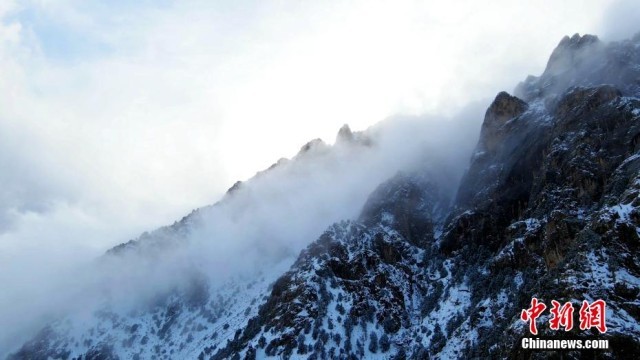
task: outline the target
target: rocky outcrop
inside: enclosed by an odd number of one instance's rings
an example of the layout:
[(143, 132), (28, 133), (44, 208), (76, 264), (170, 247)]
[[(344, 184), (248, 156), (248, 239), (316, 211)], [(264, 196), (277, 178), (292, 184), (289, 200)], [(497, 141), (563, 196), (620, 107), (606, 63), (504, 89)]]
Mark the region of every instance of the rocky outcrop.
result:
[[(248, 349), (255, 349), (258, 355), (290, 357), (294, 355), (318, 359), (331, 358), (361, 358), (365, 356), (365, 346), (369, 346), (369, 333), (386, 333), (386, 337), (407, 331), (416, 304), (412, 294), (418, 291), (415, 286), (417, 280), (416, 276), (420, 276), (421, 251), (398, 235), (383, 229), (371, 229), (356, 223), (344, 222), (333, 226), (316, 241), (303, 251), (291, 269), (275, 283), (267, 301), (261, 307), (257, 316), (251, 320), (243, 332), (215, 355), (214, 359), (226, 359), (238, 354), (245, 357)], [(387, 352), (392, 344), (387, 344)], [(362, 330), (366, 336), (363, 341)]]
[(354, 135), (350, 128), (348, 124), (344, 124), (339, 130), (339, 131), (336, 137), (336, 143), (349, 142), (353, 141), (354, 139)]
[(575, 33), (572, 37), (565, 36), (551, 54), (544, 72), (543, 76), (548, 78), (560, 76), (573, 68), (580, 67), (586, 61), (591, 61), (591, 52), (593, 52), (603, 45), (596, 35), (587, 35), (581, 36)]
[(358, 220), (366, 226), (387, 226), (398, 231), (402, 236), (415, 246), (425, 248), (434, 241), (435, 229), (438, 222), (442, 222), (442, 217), (446, 212), (451, 199), (433, 182), (416, 174), (399, 174), (378, 187), (369, 198), (364, 207)]
[[(153, 356), (171, 358), (165, 349), (191, 346), (201, 358), (228, 359), (279, 358), (340, 359), (379, 358), (399, 359), (456, 358), (631, 358), (640, 351), (640, 251), (640, 51), (640, 38), (607, 44), (590, 35), (563, 38), (541, 77), (530, 77), (511, 95), (500, 92), (487, 110), (477, 147), (453, 202), (428, 170), (399, 174), (378, 187), (370, 196), (357, 220), (336, 223), (301, 252), (294, 264), (267, 287), (269, 281), (238, 287), (218, 299), (200, 286), (169, 298), (147, 314), (125, 320), (108, 313), (96, 332), (104, 331), (106, 325), (130, 329), (133, 343), (140, 346), (147, 332), (165, 342), (173, 331), (198, 337), (170, 347), (159, 342)], [(524, 352), (518, 341), (529, 332), (519, 316), (534, 296), (546, 303), (603, 299), (607, 304), (607, 332), (581, 331), (577, 326), (570, 332), (549, 330), (547, 314), (538, 321), (542, 336), (609, 339), (610, 349), (596, 352)], [(70, 340), (49, 329), (16, 354), (15, 358), (66, 357)], [(107, 335), (96, 335), (84, 355), (112, 356)], [(367, 139), (343, 126), (335, 145), (366, 144)], [(146, 316), (153, 318), (143, 330), (133, 325)], [(236, 312), (228, 304), (239, 304), (247, 310)], [(302, 155), (310, 154), (317, 144), (311, 143)], [(250, 289), (258, 289), (250, 296), (241, 296)]]
[(637, 45), (637, 35), (635, 38), (618, 42), (604, 43), (591, 34), (582, 36), (575, 34), (571, 38), (567, 37), (563, 38), (551, 55), (546, 68), (540, 77), (530, 76), (516, 88), (515, 95), (529, 102), (538, 99), (544, 99), (551, 100), (555, 97), (562, 96), (565, 90), (573, 86), (595, 86), (603, 84), (610, 84), (616, 87), (625, 95), (637, 94), (640, 89), (640, 69), (637, 65), (640, 61), (640, 49)]
[[(596, 69), (609, 69), (603, 74), (593, 74), (567, 84), (565, 64), (581, 69), (583, 61), (594, 61), (580, 58), (582, 52), (603, 51), (610, 60), (619, 54), (619, 44), (603, 46), (594, 36), (577, 37), (563, 39), (540, 80), (527, 82), (539, 86), (524, 96), (531, 102), (524, 112), (498, 127), (501, 137), (500, 145), (492, 152), (487, 151), (485, 136), (495, 137), (495, 132), (484, 132), (459, 192), (456, 209), (451, 214), (439, 249), (461, 266), (453, 272), (464, 271), (473, 281), (471, 298), (490, 299), (496, 292), (519, 295), (504, 304), (493, 306), (492, 312), (511, 313), (511, 317), (491, 321), (491, 328), (475, 327), (483, 336), (470, 349), (469, 356), (493, 357), (542, 358), (549, 354), (523, 353), (517, 342), (520, 337), (527, 334), (516, 315), (518, 308), (526, 308), (532, 295), (544, 300), (571, 301), (602, 298), (610, 307), (610, 320), (615, 326), (598, 338), (607, 338), (616, 348), (607, 357), (622, 358), (640, 350), (636, 341), (639, 304), (624, 299), (640, 288), (639, 257), (635, 249), (639, 224), (635, 215), (633, 177), (637, 176), (638, 138), (640, 131), (639, 93), (628, 94), (635, 85), (634, 77), (616, 85), (591, 85), (594, 79), (617, 79), (613, 75), (623, 70), (597, 66)], [(564, 354), (568, 358), (578, 358), (595, 354), (576, 352)], [(580, 337), (592, 335), (574, 329), (568, 336)], [(461, 261), (479, 253), (485, 253), (472, 263)], [(560, 94), (549, 92), (549, 83), (555, 86), (554, 92), (566, 86)], [(484, 311), (483, 301), (478, 301), (472, 308)], [(477, 268), (489, 270), (490, 278), (478, 273)], [(565, 336), (552, 331), (547, 328), (543, 335)], [(637, 45), (624, 43), (632, 54)], [(618, 280), (617, 272), (623, 272), (625, 280)]]
[(504, 137), (507, 133), (505, 126), (508, 121), (513, 119), (522, 114), (527, 108), (527, 104), (520, 99), (505, 92), (501, 92), (496, 97), (487, 110), (485, 116), (481, 130), (480, 141), (478, 148), (491, 153), (495, 153), (498, 147), (504, 143)]
[(348, 124), (344, 124), (339, 130), (334, 143), (338, 146), (352, 145), (371, 146), (372, 144), (372, 139), (364, 132), (353, 132), (350, 128)]
[[(349, 324), (349, 342), (332, 341), (336, 331), (325, 328), (331, 318), (331, 296), (299, 301), (315, 307), (288, 313), (285, 305), (302, 297), (292, 293), (281, 302), (272, 292), (272, 307), (283, 311), (256, 319), (257, 328), (265, 329), (269, 319), (298, 319), (293, 323), (302, 323), (301, 314), (313, 313), (323, 337), (309, 339), (297, 331), (291, 340), (304, 345), (300, 351), (278, 336), (268, 355), (310, 354), (314, 357), (370, 357), (368, 336), (357, 335), (384, 328), (378, 317), (386, 313), (400, 314), (399, 326), (388, 327), (384, 333), (394, 339), (386, 355), (393, 357), (483, 358), (542, 357), (546, 354), (522, 353), (518, 341), (527, 332), (518, 316), (534, 295), (542, 300), (575, 301), (602, 298), (609, 304), (609, 331), (597, 337), (610, 340), (611, 350), (598, 353), (606, 357), (623, 358), (640, 350), (637, 343), (640, 306), (633, 297), (640, 292), (638, 203), (635, 181), (639, 167), (640, 103), (626, 91), (632, 86), (592, 85), (586, 82), (580, 86), (570, 85), (557, 94), (540, 92), (527, 103), (504, 92), (498, 95), (487, 111), (478, 146), (458, 192), (454, 207), (445, 221), (429, 210), (438, 202), (438, 189), (417, 180), (415, 176), (399, 177), (380, 187), (369, 199), (358, 224), (350, 224), (369, 234), (348, 236), (326, 235), (301, 254), (299, 266), (306, 264), (306, 270), (294, 268), (284, 289), (297, 289), (297, 284), (318, 284), (301, 293), (314, 294), (327, 283), (342, 294), (341, 300), (350, 306), (359, 293), (369, 294), (372, 316), (355, 316), (353, 321), (361, 326), (357, 331)], [(562, 85), (564, 73), (558, 71), (563, 56), (572, 56), (599, 43), (595, 36), (564, 39), (544, 78)], [(378, 306), (379, 295), (370, 286), (381, 273), (388, 278), (387, 270), (410, 282), (377, 280), (399, 299), (390, 309)], [(260, 348), (254, 337), (288, 333), (277, 330), (272, 333), (259, 331), (226, 348), (217, 355), (243, 354), (246, 343)], [(578, 330), (562, 335), (545, 328), (544, 335), (583, 337), (595, 334)], [(577, 358), (595, 355), (587, 352), (567, 352), (564, 357)], [(312, 280), (294, 281), (301, 273), (315, 271)], [(418, 232), (408, 231), (404, 224), (424, 225)], [(413, 241), (415, 233), (423, 233), (419, 241)], [(410, 220), (395, 222), (399, 215)]]

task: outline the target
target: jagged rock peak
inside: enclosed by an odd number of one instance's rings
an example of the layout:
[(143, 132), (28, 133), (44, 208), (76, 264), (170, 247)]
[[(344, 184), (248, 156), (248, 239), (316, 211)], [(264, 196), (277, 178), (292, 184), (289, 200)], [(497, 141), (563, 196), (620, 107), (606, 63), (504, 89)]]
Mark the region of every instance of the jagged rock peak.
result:
[(229, 194), (234, 192), (238, 190), (242, 186), (243, 182), (241, 181), (236, 181), (227, 191), (226, 193)]
[(548, 75), (555, 75), (566, 71), (580, 62), (586, 52), (594, 46), (601, 44), (601, 43), (597, 36), (586, 34), (582, 36), (575, 34), (571, 37), (565, 36), (551, 54), (544, 73)]
[(501, 125), (508, 120), (519, 115), (527, 109), (527, 103), (515, 96), (513, 96), (503, 91), (498, 94), (488, 109), (485, 115), (485, 123)]
[(344, 124), (339, 130), (336, 139), (336, 143), (345, 143), (352, 142), (354, 139), (354, 135), (350, 128), (348, 124)]
[(286, 158), (281, 158), (267, 168), (261, 171), (256, 172), (254, 177), (244, 182), (242, 181), (237, 181), (229, 188), (225, 194), (225, 198), (223, 200), (235, 194), (240, 190), (244, 189), (246, 182), (250, 182), (253, 179), (260, 177), (269, 172), (289, 162), (290, 160)]
[(572, 36), (573, 37), (565, 36), (559, 43), (557, 48), (570, 48), (577, 49), (590, 44), (596, 43), (600, 41), (596, 35), (586, 34), (582, 36), (578, 33), (577, 33)]
[(313, 149), (319, 148), (323, 148), (327, 146), (324, 142), (324, 141), (319, 138), (317, 138), (308, 142), (304, 145), (301, 148), (298, 153), (298, 155), (300, 155), (308, 152)]
[(634, 96), (640, 92), (640, 84), (638, 80), (640, 76), (640, 67), (636, 66), (640, 59), (640, 47), (635, 39), (618, 42), (603, 42), (593, 35), (581, 35), (576, 34), (571, 37), (565, 36), (551, 54), (544, 72), (539, 76), (530, 76), (516, 87), (514, 94), (530, 103), (535, 100), (554, 101), (570, 88), (576, 86), (588, 87), (603, 84), (610, 84), (615, 86), (626, 95)]
[(523, 113), (528, 107), (527, 103), (522, 100), (503, 91), (499, 93), (486, 111), (481, 134), (481, 142), (484, 146), (486, 150), (492, 151), (496, 146), (498, 142), (497, 134), (499, 133), (499, 130), (507, 121), (516, 117)]
[(339, 146), (348, 144), (349, 145), (363, 146), (368, 147), (373, 145), (373, 139), (370, 132), (366, 131), (352, 131), (348, 124), (344, 124), (339, 130), (336, 138), (335, 145)]

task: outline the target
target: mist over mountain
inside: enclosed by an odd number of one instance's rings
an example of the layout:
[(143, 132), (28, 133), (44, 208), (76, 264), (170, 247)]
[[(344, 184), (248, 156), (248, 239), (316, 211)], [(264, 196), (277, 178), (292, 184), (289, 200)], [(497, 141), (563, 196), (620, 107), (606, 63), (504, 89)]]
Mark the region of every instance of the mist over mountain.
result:
[(238, 182), (215, 204), (195, 210), (173, 224), (148, 233), (113, 248), (97, 260), (67, 273), (64, 280), (42, 290), (43, 297), (25, 302), (20, 311), (0, 312), (4, 326), (0, 347), (9, 359), (205, 358), (210, 359), (297, 358), (311, 359), (546, 358), (559, 352), (526, 352), (519, 343), (529, 330), (520, 317), (534, 296), (548, 303), (606, 300), (607, 332), (549, 330), (547, 313), (538, 320), (542, 335), (609, 340), (608, 350), (562, 352), (564, 358), (630, 358), (640, 350), (640, 259), (637, 252), (640, 241), (640, 155), (640, 35), (616, 42), (601, 41), (596, 35), (575, 35), (561, 39), (540, 76), (529, 76), (510, 93), (500, 91), (488, 107), (471, 106), (447, 119), (408, 116), (389, 119), (360, 132), (346, 126), (339, 129), (333, 145), (312, 139), (292, 159), (282, 159), (245, 182)]
[[(2, 333), (3, 348), (8, 350), (50, 319), (68, 313), (83, 318), (104, 307), (126, 313), (134, 309), (145, 308), (174, 292), (187, 291), (194, 278), (203, 280), (212, 295), (236, 281), (255, 281), (265, 271), (272, 281), (280, 274), (274, 267), (283, 271), (293, 263), (299, 252), (334, 222), (357, 217), (368, 196), (378, 184), (400, 171), (410, 171), (423, 167), (440, 169), (437, 180), (449, 197), (453, 195), (477, 136), (481, 111), (479, 106), (471, 106), (452, 118), (435, 120), (427, 117), (398, 117), (390, 119), (364, 131), (354, 132), (346, 124), (337, 132), (335, 144), (329, 145), (318, 139), (307, 142), (293, 159), (281, 159), (246, 182), (237, 182), (220, 201), (213, 205), (195, 210), (172, 225), (144, 234), (137, 239), (113, 248), (97, 261), (74, 267), (50, 280), (31, 298), (0, 313), (2, 322), (13, 331)], [(7, 301), (19, 302), (20, 292)]]

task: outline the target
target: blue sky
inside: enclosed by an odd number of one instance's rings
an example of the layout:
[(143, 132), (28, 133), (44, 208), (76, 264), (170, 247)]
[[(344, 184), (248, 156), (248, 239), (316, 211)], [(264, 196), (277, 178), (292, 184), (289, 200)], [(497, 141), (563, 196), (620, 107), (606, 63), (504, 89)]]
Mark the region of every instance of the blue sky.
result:
[(9, 18), (9, 21), (16, 21), (22, 24), (25, 30), (33, 33), (34, 39), (34, 43), (38, 45), (46, 57), (52, 61), (65, 61), (84, 60), (96, 57), (106, 56), (113, 50), (108, 44), (90, 36), (90, 34), (80, 32), (64, 23), (58, 21), (54, 18), (36, 8), (25, 8)]
[(39, 48), (49, 61), (60, 61), (64, 62), (85, 61), (104, 56), (108, 56), (117, 49), (107, 41), (108, 37), (102, 37), (98, 30), (108, 32), (118, 28), (122, 22), (131, 17), (142, 17), (146, 12), (165, 9), (172, 5), (172, 1), (126, 1), (122, 0), (108, 1), (65, 1), (60, 2), (36, 1), (27, 1), (19, 3), (5, 18), (5, 22), (9, 23), (14, 22), (20, 23), (23, 29), (25, 38), (29, 38), (30, 44)]

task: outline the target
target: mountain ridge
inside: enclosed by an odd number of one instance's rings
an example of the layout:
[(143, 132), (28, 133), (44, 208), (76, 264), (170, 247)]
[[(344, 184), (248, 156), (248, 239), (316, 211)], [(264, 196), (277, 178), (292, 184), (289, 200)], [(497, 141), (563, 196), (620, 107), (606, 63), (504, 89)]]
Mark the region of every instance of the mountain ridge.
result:
[[(460, 358), (544, 358), (560, 354), (527, 352), (519, 347), (519, 340), (528, 333), (519, 311), (528, 307), (531, 298), (577, 302), (601, 298), (607, 300), (608, 333), (577, 330), (558, 334), (539, 323), (543, 336), (609, 339), (610, 350), (597, 352), (563, 352), (565, 358), (627, 358), (640, 351), (640, 256), (640, 44), (640, 36), (617, 43), (604, 43), (593, 35), (563, 37), (541, 77), (528, 77), (511, 95), (501, 91), (487, 109), (476, 149), (454, 196), (437, 181), (437, 169), (418, 169), (391, 177), (372, 191), (356, 219), (336, 222), (295, 256), (292, 264), (284, 264), (260, 278), (231, 281), (215, 294), (204, 281), (170, 296), (151, 310), (129, 317), (105, 310), (100, 316), (103, 320), (89, 330), (103, 335), (78, 334), (77, 338), (51, 326), (9, 358), (61, 358), (112, 359), (124, 357), (247, 359), (270, 357), (322, 359), (385, 358), (395, 359)], [(324, 147), (313, 141), (301, 149), (299, 157)], [(343, 141), (355, 138), (350, 129), (342, 127), (337, 137)], [(176, 233), (190, 228), (191, 215), (178, 222)], [(245, 185), (233, 185), (225, 197), (233, 196)], [(91, 343), (72, 345), (73, 339), (83, 339)]]

